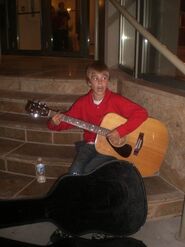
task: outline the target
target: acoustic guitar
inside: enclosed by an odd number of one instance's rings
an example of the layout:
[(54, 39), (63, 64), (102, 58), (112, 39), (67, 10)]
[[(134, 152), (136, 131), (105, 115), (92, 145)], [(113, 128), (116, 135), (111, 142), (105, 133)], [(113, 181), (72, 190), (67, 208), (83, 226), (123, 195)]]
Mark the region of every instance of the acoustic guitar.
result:
[[(112, 156), (120, 160), (126, 160), (132, 163), (137, 167), (140, 172), (142, 176), (151, 176), (156, 174), (159, 170), (164, 158), (167, 149), (168, 143), (168, 132), (166, 127), (163, 123), (158, 120), (153, 118), (149, 118), (139, 126), (136, 130), (132, 131), (128, 136), (122, 137), (119, 145), (115, 145), (108, 140), (107, 135), (109, 131), (125, 123), (127, 119), (115, 113), (110, 113), (106, 114), (102, 121), (100, 126), (95, 125), (66, 115), (61, 112), (61, 120), (72, 125), (89, 131), (97, 134), (95, 145), (97, 151), (103, 154)], [(57, 113), (57, 111), (50, 108), (44, 103), (28, 100), (28, 101), (25, 107), (26, 112), (30, 114), (35, 117), (45, 117), (50, 116)]]
[(0, 199), (0, 228), (15, 226), (37, 222), (46, 221), (52, 222), (63, 231), (73, 236), (79, 236), (88, 233), (96, 232), (110, 234), (114, 236), (126, 236), (137, 232), (146, 221), (147, 211), (147, 202), (145, 189), (142, 178), (135, 166), (126, 161), (122, 161), (112, 158), (112, 160), (106, 162), (94, 171), (88, 174), (77, 176), (65, 175), (59, 178), (50, 190), (45, 196), (37, 198), (25, 198), (4, 200)]

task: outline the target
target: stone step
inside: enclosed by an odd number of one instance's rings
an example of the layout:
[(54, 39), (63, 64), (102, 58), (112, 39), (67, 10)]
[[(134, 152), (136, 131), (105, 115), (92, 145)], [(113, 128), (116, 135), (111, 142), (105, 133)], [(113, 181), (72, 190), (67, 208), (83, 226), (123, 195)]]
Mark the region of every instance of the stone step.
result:
[(88, 88), (88, 86), (84, 79), (63, 79), (49, 78), (23, 77), (0, 76), (0, 89), (7, 90), (15, 91), (30, 92), (34, 93), (35, 92), (39, 93), (58, 94), (82, 94), (87, 92)]
[(148, 220), (164, 218), (165, 217), (174, 217), (180, 215), (182, 211), (184, 198), (184, 193), (178, 190), (173, 186), (170, 184), (165, 180), (159, 176), (152, 176), (154, 177), (150, 177), (144, 178), (144, 181), (148, 203), (148, 213), (147, 218)]
[(49, 108), (50, 106), (54, 109), (62, 111), (66, 111), (71, 105), (80, 95), (75, 95), (69, 94), (65, 95), (63, 94), (59, 95), (57, 94), (53, 94), (26, 92), (10, 90), (2, 90), (1, 88), (0, 93), (0, 112), (1, 112), (21, 113), (25, 114), (25, 107), (28, 100), (39, 101), (47, 104)]
[[(76, 79), (66, 79), (50, 78), (22, 77), (0, 76), (0, 90), (5, 90), (16, 91), (38, 93), (63, 95), (67, 94), (72, 95), (86, 94), (89, 89), (89, 87), (86, 82), (84, 78)], [(110, 84), (110, 89), (116, 92), (118, 91), (118, 84), (117, 79), (114, 78), (110, 80), (109, 86)]]
[(37, 161), (38, 157), (42, 157), (43, 161), (46, 165), (46, 177), (54, 177), (56, 178), (66, 173), (70, 165), (75, 154), (75, 147), (71, 145), (54, 145), (46, 144), (26, 143), (22, 141), (18, 141), (7, 139), (0, 138), (0, 170), (3, 171), (17, 174), (35, 176), (35, 165)]
[(32, 143), (56, 145), (71, 145), (73, 146), (76, 141), (82, 140), (83, 131), (77, 128), (72, 128), (72, 129), (60, 132), (52, 131), (48, 130), (47, 125), (47, 117), (37, 118), (36, 119), (29, 115), (10, 113), (0, 113), (0, 137), (2, 138), (20, 141), (28, 143)]

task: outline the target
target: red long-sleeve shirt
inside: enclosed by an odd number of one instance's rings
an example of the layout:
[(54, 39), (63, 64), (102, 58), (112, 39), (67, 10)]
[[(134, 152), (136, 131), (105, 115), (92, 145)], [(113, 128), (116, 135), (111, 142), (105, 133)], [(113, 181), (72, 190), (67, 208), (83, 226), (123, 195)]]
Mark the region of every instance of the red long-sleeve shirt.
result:
[[(102, 120), (107, 113), (116, 113), (123, 117), (127, 119), (127, 120), (124, 124), (120, 125), (117, 129), (121, 137), (128, 134), (137, 128), (142, 122), (146, 120), (148, 116), (147, 112), (144, 108), (137, 104), (122, 96), (107, 89), (105, 96), (101, 103), (97, 105), (93, 103), (92, 89), (85, 95), (80, 97), (71, 107), (65, 114), (65, 115), (82, 120), (89, 123), (94, 124), (99, 126)], [(48, 129), (58, 131), (68, 129), (74, 127), (69, 124), (62, 121), (59, 125), (54, 125), (49, 119), (48, 124)], [(97, 134), (84, 130), (84, 140), (87, 142), (94, 142)]]

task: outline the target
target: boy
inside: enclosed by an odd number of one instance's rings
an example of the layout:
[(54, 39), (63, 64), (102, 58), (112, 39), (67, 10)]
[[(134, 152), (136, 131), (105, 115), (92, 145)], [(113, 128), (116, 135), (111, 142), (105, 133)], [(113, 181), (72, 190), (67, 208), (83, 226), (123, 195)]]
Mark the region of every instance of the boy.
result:
[[(111, 143), (113, 143), (116, 145), (120, 143), (120, 138), (128, 134), (137, 128), (141, 123), (147, 119), (148, 115), (146, 110), (140, 106), (124, 97), (118, 94), (113, 92), (108, 89), (109, 77), (109, 71), (106, 65), (99, 61), (95, 61), (87, 67), (86, 73), (87, 81), (90, 88), (89, 92), (85, 95), (80, 97), (71, 107), (65, 114), (71, 117), (82, 120), (89, 123), (94, 124), (99, 126), (102, 120), (107, 113), (116, 113), (121, 116), (127, 119), (127, 122), (110, 131), (107, 136)], [(84, 142), (81, 142), (78, 146), (78, 151), (76, 156), (69, 170), (69, 174), (78, 175), (88, 173), (92, 171), (98, 167), (106, 161), (113, 159), (113, 157), (101, 154), (97, 152), (95, 148), (95, 144), (96, 134), (88, 131), (84, 129)], [(48, 128), (52, 130), (59, 131), (67, 129), (74, 127), (67, 123), (61, 122), (60, 112), (54, 116), (48, 121)]]

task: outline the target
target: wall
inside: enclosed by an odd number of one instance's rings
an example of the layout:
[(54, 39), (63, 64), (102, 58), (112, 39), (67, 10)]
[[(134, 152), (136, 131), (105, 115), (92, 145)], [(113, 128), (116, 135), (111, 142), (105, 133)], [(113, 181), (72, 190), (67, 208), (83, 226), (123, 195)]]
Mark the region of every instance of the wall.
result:
[(167, 87), (162, 86), (139, 80), (134, 80), (125, 75), (122, 71), (119, 71), (118, 79), (120, 84), (119, 86), (120, 88), (119, 90), (121, 94), (142, 105), (148, 110), (150, 116), (155, 118), (165, 123), (169, 133), (169, 144), (167, 152), (163, 163), (160, 170), (160, 175), (180, 189), (185, 191), (185, 123), (185, 92), (181, 91), (178, 92)]

